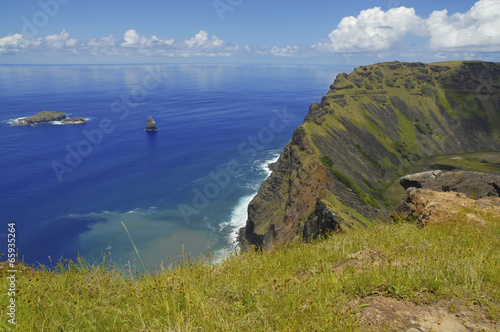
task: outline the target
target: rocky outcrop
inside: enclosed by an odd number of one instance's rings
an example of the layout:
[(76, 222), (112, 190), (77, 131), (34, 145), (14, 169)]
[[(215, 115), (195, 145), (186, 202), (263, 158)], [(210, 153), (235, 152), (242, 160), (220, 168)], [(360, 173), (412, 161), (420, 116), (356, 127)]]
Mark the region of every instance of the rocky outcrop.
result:
[(500, 196), (500, 175), (475, 172), (462, 171), (450, 172), (445, 172), (438, 170), (406, 175), (400, 179), (400, 184), (406, 189), (411, 187), (418, 188), (426, 188), (438, 191), (448, 192), (450, 191), (464, 193), (467, 197), (476, 198), (481, 198), (487, 196)]
[(269, 163), (267, 166), (267, 168), (271, 171), (273, 171), (275, 168), (277, 163), (275, 162), (271, 162), (273, 163)]
[(32, 116), (24, 118), (20, 118), (13, 122), (14, 125), (33, 125), (41, 123), (47, 123), (56, 121), (60, 121), (64, 124), (82, 124), (87, 122), (87, 119), (82, 117), (67, 118), (67, 116), (65, 113), (52, 111), (42, 111)]
[(340, 228), (343, 221), (335, 212), (328, 208), (327, 204), (317, 197), (316, 205), (314, 211), (310, 215), (308, 219), (304, 224), (302, 237), (304, 241), (309, 241), (317, 238), (321, 234), (323, 234), (327, 231), (338, 231)]
[(83, 124), (87, 122), (87, 119), (83, 117), (74, 117), (72, 118), (71, 118), (63, 120), (63, 123), (66, 124)]
[(146, 131), (155, 132), (158, 130), (156, 124), (157, 123), (153, 120), (152, 116), (149, 116), (147, 122), (146, 127)]
[(352, 73), (338, 75), (327, 94), (318, 103), (312, 104), (303, 124), (296, 129), (291, 140), (280, 157), (273, 172), (261, 186), (258, 193), (249, 205), (247, 225), (241, 232), (243, 241), (267, 248), (278, 242), (287, 242), (296, 238), (315, 237), (323, 232), (370, 223), (373, 217), (386, 211), (383, 189), (397, 178), (403, 168), (422, 158), (429, 156), (485, 151), (500, 151), (500, 119), (498, 113), (500, 102), (500, 64), (495, 63), (460, 61), (434, 64), (390, 62), (356, 68)]
[(466, 219), (470, 221), (480, 222), (484, 222), (483, 214), (488, 213), (493, 213), (500, 216), (500, 197), (487, 197), (477, 200), (471, 199), (462, 193), (448, 192), (439, 192), (429, 189), (418, 189), (411, 186), (405, 193), (402, 203), (396, 207), (392, 215), (393, 219), (397, 220), (401, 219), (414, 221), (422, 225), (430, 223), (441, 223), (460, 219), (460, 213), (463, 208), (467, 208)]

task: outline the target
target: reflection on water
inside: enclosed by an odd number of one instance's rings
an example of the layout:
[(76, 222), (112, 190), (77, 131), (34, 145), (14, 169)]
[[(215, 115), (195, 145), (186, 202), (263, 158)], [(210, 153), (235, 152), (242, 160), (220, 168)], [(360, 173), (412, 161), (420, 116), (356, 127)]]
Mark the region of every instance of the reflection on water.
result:
[(146, 136), (148, 143), (148, 147), (151, 149), (155, 149), (157, 146), (157, 137), (158, 133), (155, 131), (146, 131)]

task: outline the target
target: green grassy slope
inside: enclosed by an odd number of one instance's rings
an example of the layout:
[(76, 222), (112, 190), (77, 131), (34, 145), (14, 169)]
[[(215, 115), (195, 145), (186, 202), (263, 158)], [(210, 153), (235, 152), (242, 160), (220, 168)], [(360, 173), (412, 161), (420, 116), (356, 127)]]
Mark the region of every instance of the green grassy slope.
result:
[[(131, 279), (128, 273), (122, 273), (103, 264), (91, 266), (80, 260), (75, 263), (61, 262), (55, 267), (55, 272), (37, 271), (19, 265), (16, 282), (16, 331), (313, 331), (367, 331), (367, 324), (360, 319), (359, 313), (367, 307), (359, 304), (359, 299), (374, 296), (383, 296), (424, 305), (443, 300), (450, 304), (443, 309), (452, 313), (471, 308), (484, 311), (490, 321), (500, 322), (500, 219), (487, 211), (473, 211), (487, 220), (484, 225), (466, 222), (467, 210), (463, 210), (447, 223), (422, 227), (409, 223), (381, 224), (337, 234), (329, 238), (311, 243), (300, 242), (269, 252), (248, 252), (232, 256), (220, 264), (211, 264), (209, 260), (186, 260), (169, 269)], [(0, 270), (0, 290), (1, 296), (0, 330), (13, 330), (6, 314), (8, 282), (6, 268)], [(376, 255), (368, 259), (353, 259), (355, 253), (368, 250)]]

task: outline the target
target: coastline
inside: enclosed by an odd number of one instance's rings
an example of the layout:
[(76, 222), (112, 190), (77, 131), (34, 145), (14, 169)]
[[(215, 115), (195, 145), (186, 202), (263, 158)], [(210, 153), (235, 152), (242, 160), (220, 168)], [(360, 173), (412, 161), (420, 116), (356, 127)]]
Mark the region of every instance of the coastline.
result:
[[(239, 251), (241, 248), (239, 239), (240, 237), (240, 229), (245, 226), (248, 216), (248, 205), (257, 194), (260, 187), (260, 183), (255, 190), (255, 192), (250, 195), (240, 197), (237, 204), (233, 206), (230, 215), (230, 221), (220, 223), (221, 229), (230, 226), (231, 230), (227, 239), (227, 247), (215, 251), (214, 253), (218, 262), (222, 260), (234, 251)], [(259, 162), (258, 168), (266, 172), (265, 178), (263, 178), (261, 183), (265, 181), (270, 176), (272, 172), (269, 167), (270, 164), (276, 163), (282, 153), (270, 152), (272, 153), (272, 157)]]

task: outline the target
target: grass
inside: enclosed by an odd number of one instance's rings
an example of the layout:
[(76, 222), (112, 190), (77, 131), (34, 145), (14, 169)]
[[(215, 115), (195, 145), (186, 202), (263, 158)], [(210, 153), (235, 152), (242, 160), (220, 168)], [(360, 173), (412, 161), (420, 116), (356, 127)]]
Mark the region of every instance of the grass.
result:
[[(380, 203), (373, 197), (367, 194), (351, 179), (346, 175), (340, 171), (332, 167), (334, 163), (332, 159), (328, 156), (320, 156), (320, 161), (328, 170), (331, 174), (347, 188), (351, 190), (355, 193), (360, 200), (365, 204), (375, 208), (380, 208)], [(370, 189), (374, 189), (373, 185)]]
[[(17, 331), (196, 331), (307, 331), (314, 330), (337, 331), (360, 331), (364, 330), (357, 314), (361, 309), (354, 304), (358, 299), (377, 294), (422, 304), (431, 303), (444, 299), (459, 299), (461, 303), (478, 305), (487, 310), (490, 319), (500, 320), (500, 219), (496, 216), (481, 211), (487, 221), (486, 226), (465, 221), (468, 211), (464, 210), (448, 223), (420, 227), (409, 222), (380, 223), (368, 228), (359, 228), (308, 244), (300, 242), (269, 252), (248, 252), (232, 255), (217, 265), (209, 257), (202, 259), (189, 259), (174, 263), (168, 268), (133, 278), (108, 265), (104, 256), (102, 264), (90, 265), (80, 259), (75, 262), (60, 261), (54, 271), (33, 269), (18, 266), (16, 304)], [(344, 266), (349, 255), (367, 248), (372, 248), (384, 252), (384, 259), (380, 265)], [(6, 311), (6, 297), (2, 297), (2, 310), (0, 314), (0, 329), (8, 330)], [(1, 294), (6, 294), (6, 275), (2, 268)]]
[(418, 122), (414, 124), (417, 129), (420, 133), (425, 134), (423, 135), (427, 134), (427, 132), (426, 128), (422, 123)]

